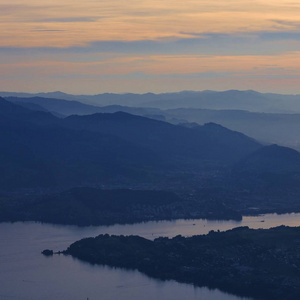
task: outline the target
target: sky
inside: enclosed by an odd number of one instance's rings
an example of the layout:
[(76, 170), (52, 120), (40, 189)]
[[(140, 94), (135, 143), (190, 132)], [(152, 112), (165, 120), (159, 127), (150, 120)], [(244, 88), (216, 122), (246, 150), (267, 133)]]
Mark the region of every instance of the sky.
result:
[(185, 90), (222, 90), (233, 89), (292, 94), (300, 94), (300, 0), (187, 0), (183, 1), (173, 0), (105, 0), (0, 0), (0, 91), (39, 92), (61, 91), (74, 94), (94, 94), (106, 92), (120, 93), (173, 92)]

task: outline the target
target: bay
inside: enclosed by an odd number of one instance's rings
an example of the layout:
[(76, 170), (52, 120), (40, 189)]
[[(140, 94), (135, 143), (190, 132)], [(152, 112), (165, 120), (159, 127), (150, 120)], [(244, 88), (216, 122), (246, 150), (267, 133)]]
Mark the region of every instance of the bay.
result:
[(30, 222), (0, 223), (0, 300), (16, 299), (37, 300), (43, 299), (48, 300), (56, 299), (69, 300), (99, 300), (141, 300), (159, 299), (164, 300), (190, 299), (194, 300), (198, 299), (205, 300), (237, 300), (246, 299), (224, 293), (218, 290), (211, 290), (178, 283), (174, 281), (161, 281), (150, 278), (136, 271), (130, 271), (110, 268), (105, 266), (94, 266), (63, 255), (56, 255), (52, 257), (46, 257), (40, 254), (42, 250), (49, 248), (57, 251), (66, 249), (71, 243), (84, 237), (95, 236), (102, 233), (130, 235), (138, 235), (151, 239), (161, 236), (173, 237), (179, 234), (186, 236), (205, 234), (212, 230), (226, 230), (240, 226), (248, 226), (252, 228), (268, 228), (282, 225), (295, 226), (300, 226), (300, 214), (270, 214), (256, 217), (244, 217), (241, 222), (231, 221), (191, 220), (183, 220), (150, 222), (127, 225), (100, 226), (90, 227), (64, 226)]

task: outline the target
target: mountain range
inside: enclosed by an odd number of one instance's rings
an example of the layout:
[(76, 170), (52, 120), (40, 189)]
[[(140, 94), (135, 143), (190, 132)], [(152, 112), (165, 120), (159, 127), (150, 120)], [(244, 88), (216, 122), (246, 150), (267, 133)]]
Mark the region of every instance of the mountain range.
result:
[[(31, 102), (18, 104), (0, 98), (0, 164), (2, 173), (0, 179), (1, 200), (8, 194), (20, 195), (59, 194), (69, 189), (86, 187), (112, 189), (170, 190), (177, 193), (189, 207), (185, 213), (189, 215), (195, 208), (198, 215), (208, 217), (217, 211), (223, 211), (227, 217), (251, 212), (253, 207), (259, 208), (258, 212), (283, 212), (300, 210), (298, 200), (300, 193), (300, 153), (290, 148), (276, 145), (264, 145), (240, 132), (234, 131), (212, 122), (201, 125), (193, 123), (175, 124), (143, 116), (130, 114), (126, 112), (96, 113), (87, 115), (55, 116), (46, 109), (41, 109), (38, 104), (26, 106)], [(14, 198), (21, 212), (24, 201), (20, 202)], [(43, 200), (43, 196), (40, 200), (45, 209)], [(149, 214), (147, 208), (143, 214)], [(164, 214), (159, 214), (158, 218), (162, 218)]]
[(31, 94), (25, 93), (0, 92), (0, 96), (4, 97), (33, 98), (31, 97), (53, 98), (65, 100), (79, 101), (83, 103), (98, 106), (117, 105), (139, 107), (148, 107), (164, 109), (187, 108), (216, 109), (218, 110), (223, 109), (245, 110), (253, 112), (282, 113), (293, 113), (300, 112), (300, 95), (287, 95), (267, 93), (261, 93), (251, 90), (245, 91), (229, 90), (220, 92), (214, 91), (204, 91), (198, 92), (190, 91), (186, 91), (175, 93), (171, 93), (155, 94), (151, 93), (141, 94), (115, 94), (107, 93), (95, 95), (71, 95), (60, 92)]
[[(271, 94), (260, 94), (254, 91), (249, 95), (260, 96), (260, 100), (256, 99), (251, 102), (249, 96), (245, 97), (245, 92), (236, 92), (235, 98), (229, 101), (230, 90), (226, 93), (208, 92), (202, 94), (196, 107), (202, 105), (202, 108), (185, 108), (189, 98), (177, 98), (182, 94), (180, 93), (172, 100), (177, 101), (181, 101), (181, 108), (169, 109), (163, 109), (147, 107), (137, 107), (113, 104), (105, 106), (90, 105), (73, 100), (65, 100), (52, 98), (34, 97), (7, 97), (6, 100), (35, 111), (45, 111), (50, 112), (56, 116), (61, 118), (72, 115), (87, 115), (97, 113), (112, 113), (121, 111), (132, 114), (168, 122), (174, 124), (184, 124), (189, 127), (193, 125), (188, 123), (196, 123), (201, 125), (212, 122), (219, 124), (229, 129), (241, 132), (255, 139), (264, 144), (278, 144), (300, 150), (300, 141), (298, 130), (300, 123), (300, 113), (291, 113), (292, 109), (296, 112), (299, 101), (296, 96), (291, 96)], [(260, 107), (257, 102), (261, 101), (261, 105), (268, 103), (267, 112), (254, 112), (255, 108)], [(278, 101), (286, 105), (290, 105), (290, 109), (288, 113), (284, 109), (280, 110), (276, 109)], [(220, 97), (218, 101), (222, 106), (215, 105), (218, 100), (204, 97), (213, 95)], [(56, 93), (45, 95), (52, 96), (66, 96), (66, 94)], [(218, 109), (206, 109), (206, 102)], [(220, 109), (226, 102), (231, 109)], [(236, 109), (241, 107), (248, 108), (253, 111)], [(117, 101), (122, 95), (117, 96), (111, 101)], [(253, 104), (251, 108), (242, 105), (251, 103)], [(76, 98), (70, 95), (71, 99)], [(202, 102), (202, 95), (205, 99)], [(276, 110), (281, 112), (274, 113)], [(199, 95), (195, 91), (195, 95)]]
[(234, 163), (261, 147), (259, 143), (243, 134), (231, 131), (219, 125), (209, 124), (195, 128), (189, 128), (160, 121), (121, 112), (110, 114), (96, 114), (85, 116), (71, 116), (63, 119), (56, 117), (50, 113), (41, 111), (33, 111), (0, 98), (0, 122), (1, 136), (0, 159), (3, 175), (0, 180), (0, 188), (11, 188), (69, 186), (92, 184), (100, 185), (109, 182), (125, 182), (132, 179), (136, 181), (159, 180), (167, 174), (176, 174), (176, 172), (188, 172), (195, 171), (199, 173), (206, 168), (215, 170)]

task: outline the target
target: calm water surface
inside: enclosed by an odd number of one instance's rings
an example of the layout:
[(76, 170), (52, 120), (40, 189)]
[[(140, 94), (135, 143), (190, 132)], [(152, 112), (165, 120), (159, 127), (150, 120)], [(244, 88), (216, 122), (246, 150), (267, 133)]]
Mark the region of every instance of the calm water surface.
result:
[(173, 237), (179, 234), (186, 236), (205, 234), (212, 230), (225, 230), (240, 226), (248, 226), (252, 228), (268, 228), (281, 225), (300, 226), (300, 214), (289, 214), (281, 215), (272, 214), (258, 217), (244, 217), (241, 222), (227, 221), (185, 220), (154, 222), (150, 222), (131, 225), (118, 225), (80, 228), (75, 226), (63, 226), (35, 223), (0, 223), (0, 300), (7, 300), (11, 299), (42, 300), (86, 300), (88, 296), (90, 300), (148, 300), (152, 299), (169, 300), (185, 299), (194, 300), (237, 300), (246, 299), (223, 293), (217, 290), (209, 290), (205, 288), (196, 288), (191, 285), (181, 284), (171, 281), (163, 282), (149, 278), (136, 271), (128, 271), (99, 266), (92, 266), (69, 257), (61, 256), (45, 257), (40, 254), (43, 249), (50, 248), (56, 251), (65, 249), (73, 242), (84, 237), (93, 236), (103, 233), (128, 235), (135, 234), (151, 239), (161, 236)]

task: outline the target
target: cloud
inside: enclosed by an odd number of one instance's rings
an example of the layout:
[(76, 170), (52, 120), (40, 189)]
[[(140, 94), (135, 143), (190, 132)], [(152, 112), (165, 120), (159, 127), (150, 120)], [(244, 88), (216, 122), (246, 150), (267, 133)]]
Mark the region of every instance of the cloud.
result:
[[(24, 4), (0, 4), (0, 15), (4, 16), (8, 16), (7, 15), (13, 19), (18, 16), (25, 16), (29, 14), (33, 18), (35, 17), (37, 13), (47, 12), (48, 10), (52, 10), (59, 9), (59, 8), (61, 4), (47, 5), (41, 5), (43, 4), (38, 5), (34, 4), (30, 4), (29, 0), (28, 3)], [(19, 21), (23, 22), (23, 20), (19, 18)]]
[(31, 32), (63, 32), (67, 30), (59, 29), (33, 29), (35, 30), (31, 30)]
[[(276, 55), (300, 50), (300, 32), (288, 31), (280, 31), (276, 32), (268, 31), (262, 31), (260, 32), (242, 32), (230, 34), (210, 33), (182, 32), (188, 37), (184, 38), (169, 38), (157, 40), (121, 41), (97, 41), (91, 42), (83, 46), (75, 46), (63, 48), (57, 47), (55, 43), (52, 47), (30, 47), (26, 48), (12, 47), (0, 47), (0, 53), (15, 54), (20, 54), (33, 53), (46, 55), (61, 54), (70, 55), (70, 60), (75, 57), (71, 55), (89, 55), (84, 59), (90, 60), (91, 55), (99, 53), (115, 55), (135, 55), (139, 54), (152, 55), (165, 54), (174, 55), (178, 54), (183, 55), (229, 55)], [(67, 29), (60, 29), (42, 28), (31, 30), (34, 32), (63, 32)]]
[[(149, 0), (145, 1), (130, 1), (116, 0), (112, 1), (78, 0), (46, 0), (38, 2), (34, 0), (18, 0), (16, 4), (0, 4), (1, 24), (1, 29), (0, 33), (1, 45), (8, 46), (23, 46), (25, 39), (27, 45), (40, 47), (58, 44), (62, 47), (67, 47), (79, 45), (87, 45), (98, 37), (106, 41), (133, 41), (166, 39), (170, 37), (184, 38), (186, 33), (197, 30), (202, 34), (209, 32), (222, 34), (227, 33), (233, 34), (241, 31), (256, 32), (262, 30), (270, 31), (276, 28), (296, 28), (300, 9), (299, 1), (281, 0), (261, 0), (257, 1), (241, 0), (231, 0), (214, 2), (206, 0), (188, 0), (184, 2), (169, 0), (154, 2)], [(63, 23), (67, 34), (60, 34), (44, 37), (40, 34), (31, 34), (36, 23), (52, 24), (54, 30)], [(9, 3), (9, 0), (4, 0), (3, 2)]]
[(100, 18), (104, 18), (102, 17), (72, 17), (68, 18), (53, 18), (39, 19), (34, 21), (34, 22), (49, 23), (69, 23), (94, 22), (98, 21)]
[(300, 27), (300, 21), (283, 20), (277, 19), (279, 20), (274, 19), (276, 20), (270, 20), (273, 22), (279, 25), (284, 25), (281, 27), (293, 27), (295, 29), (299, 29)]

